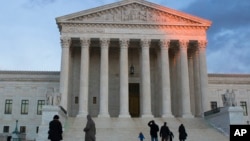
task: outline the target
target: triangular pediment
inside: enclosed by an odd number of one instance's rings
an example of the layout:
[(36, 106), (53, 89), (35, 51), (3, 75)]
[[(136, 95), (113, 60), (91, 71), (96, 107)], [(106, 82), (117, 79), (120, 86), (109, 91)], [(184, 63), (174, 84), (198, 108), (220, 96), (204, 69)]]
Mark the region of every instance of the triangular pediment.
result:
[(68, 15), (57, 18), (57, 23), (96, 23), (129, 24), (148, 24), (169, 25), (189, 25), (206, 26), (210, 26), (211, 22), (207, 20), (194, 16), (175, 10), (159, 5), (142, 0), (126, 0), (106, 5), (91, 9), (82, 11)]

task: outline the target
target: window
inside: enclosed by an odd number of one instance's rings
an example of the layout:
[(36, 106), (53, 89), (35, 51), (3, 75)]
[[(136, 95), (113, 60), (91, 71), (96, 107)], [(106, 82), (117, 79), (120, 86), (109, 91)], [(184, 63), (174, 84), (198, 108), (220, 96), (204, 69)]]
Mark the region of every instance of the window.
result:
[(9, 126), (4, 126), (3, 129), (3, 133), (9, 133)]
[(37, 115), (42, 115), (42, 108), (44, 104), (45, 106), (45, 100), (38, 100), (37, 107)]
[(20, 126), (20, 133), (26, 133), (26, 127), (24, 126)]
[(36, 133), (40, 132), (39, 131), (39, 126), (37, 126), (36, 129)]
[(96, 104), (97, 102), (97, 98), (95, 97), (93, 97), (93, 104)]
[(243, 115), (246, 116), (248, 115), (247, 110), (247, 105), (246, 101), (242, 101), (241, 100), (240, 105), (243, 109)]
[(215, 101), (211, 101), (211, 110), (214, 110), (218, 108), (217, 106), (217, 102)]
[(12, 100), (10, 99), (6, 99), (5, 104), (5, 114), (12, 114)]
[(21, 114), (28, 114), (28, 110), (29, 102), (28, 100), (22, 100), (21, 107)]
[(78, 104), (79, 102), (79, 98), (77, 97), (75, 97), (75, 104)]

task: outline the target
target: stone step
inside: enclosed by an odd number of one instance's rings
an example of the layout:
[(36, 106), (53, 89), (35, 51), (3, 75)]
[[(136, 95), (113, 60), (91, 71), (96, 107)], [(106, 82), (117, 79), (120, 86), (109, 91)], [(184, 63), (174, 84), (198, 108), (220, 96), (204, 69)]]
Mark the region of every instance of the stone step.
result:
[[(145, 137), (145, 141), (150, 141), (149, 128), (147, 125), (148, 121), (152, 120), (152, 118), (92, 118), (95, 122), (97, 131), (96, 138), (97, 141), (139, 141), (138, 136), (139, 132), (143, 133)], [(170, 129), (175, 135), (174, 140), (178, 140), (178, 128), (181, 123), (185, 125), (188, 135), (188, 140), (197, 141), (228, 141), (229, 137), (223, 134), (208, 124), (204, 119), (200, 118), (192, 118), (188, 119), (180, 118), (154, 118), (153, 120), (161, 127), (166, 120)], [(85, 126), (87, 121), (86, 118), (68, 118), (65, 124), (64, 141), (84, 141), (84, 134), (83, 129)]]

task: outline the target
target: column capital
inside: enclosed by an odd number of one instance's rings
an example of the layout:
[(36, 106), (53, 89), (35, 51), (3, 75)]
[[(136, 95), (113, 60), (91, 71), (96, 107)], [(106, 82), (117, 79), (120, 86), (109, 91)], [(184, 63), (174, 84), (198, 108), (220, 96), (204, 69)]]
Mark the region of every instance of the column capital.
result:
[(198, 44), (198, 48), (202, 48), (205, 49), (207, 45), (207, 41), (205, 40), (199, 40), (197, 44)]
[(179, 45), (180, 49), (187, 49), (188, 48), (189, 40), (179, 40)]
[(120, 48), (124, 49), (128, 48), (129, 44), (129, 39), (121, 39), (119, 40), (120, 46)]
[(170, 40), (164, 39), (162, 40), (160, 40), (159, 44), (161, 49), (168, 49), (170, 46)]
[(149, 39), (141, 39), (140, 43), (142, 48), (149, 48), (150, 46), (151, 40)]
[(110, 39), (108, 38), (102, 38), (100, 39), (101, 47), (102, 48), (108, 48), (109, 47)]
[(69, 48), (71, 43), (71, 38), (67, 37), (61, 37), (60, 40), (61, 40), (61, 44), (62, 48)]
[(80, 38), (81, 47), (84, 48), (88, 48), (90, 44), (90, 39), (88, 38)]

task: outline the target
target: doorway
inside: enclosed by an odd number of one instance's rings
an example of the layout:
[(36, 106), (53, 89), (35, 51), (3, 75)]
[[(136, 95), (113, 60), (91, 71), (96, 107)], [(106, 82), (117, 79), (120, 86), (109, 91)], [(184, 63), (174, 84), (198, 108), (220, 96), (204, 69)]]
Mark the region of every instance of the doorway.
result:
[(140, 92), (139, 83), (129, 83), (129, 110), (131, 117), (139, 117), (140, 115)]

